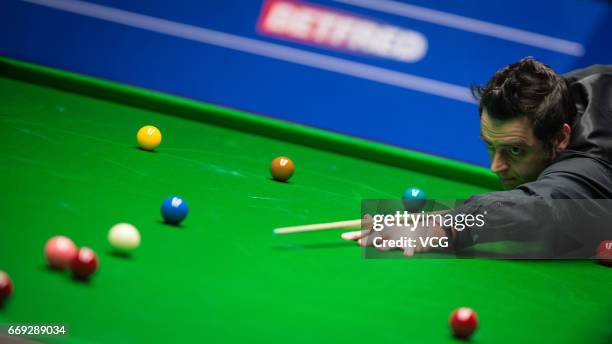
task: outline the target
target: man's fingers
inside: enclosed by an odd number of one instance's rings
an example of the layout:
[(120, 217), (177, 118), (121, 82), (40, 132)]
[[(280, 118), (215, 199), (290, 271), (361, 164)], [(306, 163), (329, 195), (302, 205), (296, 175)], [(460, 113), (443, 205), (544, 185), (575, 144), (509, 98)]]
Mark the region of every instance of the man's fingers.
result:
[(345, 240), (357, 240), (366, 237), (373, 232), (371, 229), (361, 229), (363, 230), (347, 232), (341, 234), (341, 238)]
[(341, 237), (345, 240), (356, 240), (361, 238), (366, 235), (367, 235), (367, 231), (363, 231), (361, 230), (359, 231), (355, 231), (342, 233)]
[(372, 241), (369, 236), (364, 236), (366, 237), (363, 237), (358, 240), (358, 244), (363, 247), (370, 246)]
[(366, 246), (372, 246), (375, 239), (379, 237), (383, 237), (383, 234), (379, 232), (369, 231), (369, 232), (358, 240), (358, 244), (365, 247)]
[(362, 230), (366, 230), (371, 231), (373, 228), (373, 218), (370, 214), (366, 214), (362, 217), (361, 226)]

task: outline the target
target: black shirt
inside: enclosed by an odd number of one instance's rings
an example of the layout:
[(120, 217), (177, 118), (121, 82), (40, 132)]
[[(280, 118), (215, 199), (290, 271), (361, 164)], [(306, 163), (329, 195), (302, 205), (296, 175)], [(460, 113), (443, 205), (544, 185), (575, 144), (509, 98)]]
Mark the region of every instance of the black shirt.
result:
[(612, 239), (612, 66), (596, 66), (574, 71), (564, 75), (570, 86), (570, 90), (576, 103), (578, 113), (568, 148), (559, 154), (549, 166), (541, 172), (537, 180), (523, 184), (512, 190), (488, 193), (471, 197), (460, 207), (452, 211), (453, 214), (484, 214), (485, 224), (482, 228), (472, 227), (456, 233), (455, 249), (461, 249), (475, 244), (496, 241), (507, 241), (540, 242), (546, 244), (537, 257), (591, 257), (598, 242), (605, 239)]

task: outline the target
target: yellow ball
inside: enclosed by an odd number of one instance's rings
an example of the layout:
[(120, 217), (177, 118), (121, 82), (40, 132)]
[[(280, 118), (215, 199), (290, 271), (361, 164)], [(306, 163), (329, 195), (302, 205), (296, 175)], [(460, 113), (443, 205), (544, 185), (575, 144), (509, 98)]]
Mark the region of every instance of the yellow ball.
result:
[(153, 150), (160, 145), (161, 141), (162, 141), (162, 137), (161, 133), (159, 129), (151, 125), (147, 125), (139, 129), (137, 133), (137, 140), (140, 147), (145, 150)]

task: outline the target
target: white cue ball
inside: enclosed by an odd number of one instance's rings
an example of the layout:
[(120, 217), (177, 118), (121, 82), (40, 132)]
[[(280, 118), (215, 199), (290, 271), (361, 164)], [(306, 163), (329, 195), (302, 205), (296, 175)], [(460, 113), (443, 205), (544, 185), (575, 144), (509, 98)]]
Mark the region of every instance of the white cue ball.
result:
[(134, 250), (139, 247), (141, 239), (139, 231), (133, 225), (126, 223), (120, 223), (113, 226), (110, 230), (108, 236), (109, 243), (111, 244), (114, 249), (124, 252), (128, 252)]

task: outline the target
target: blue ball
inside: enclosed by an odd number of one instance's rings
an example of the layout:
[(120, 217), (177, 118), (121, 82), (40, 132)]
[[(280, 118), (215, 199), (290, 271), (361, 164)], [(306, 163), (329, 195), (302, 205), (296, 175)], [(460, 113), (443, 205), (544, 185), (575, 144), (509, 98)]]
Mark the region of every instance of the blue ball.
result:
[(188, 211), (188, 207), (186, 202), (180, 197), (174, 196), (170, 196), (163, 201), (161, 208), (161, 213), (163, 218), (166, 223), (170, 224), (177, 225), (187, 217)]
[(417, 188), (412, 187), (405, 190), (402, 196), (402, 201), (404, 205), (405, 210), (413, 213), (416, 212), (420, 212), (426, 204), (426, 196), (425, 192)]

